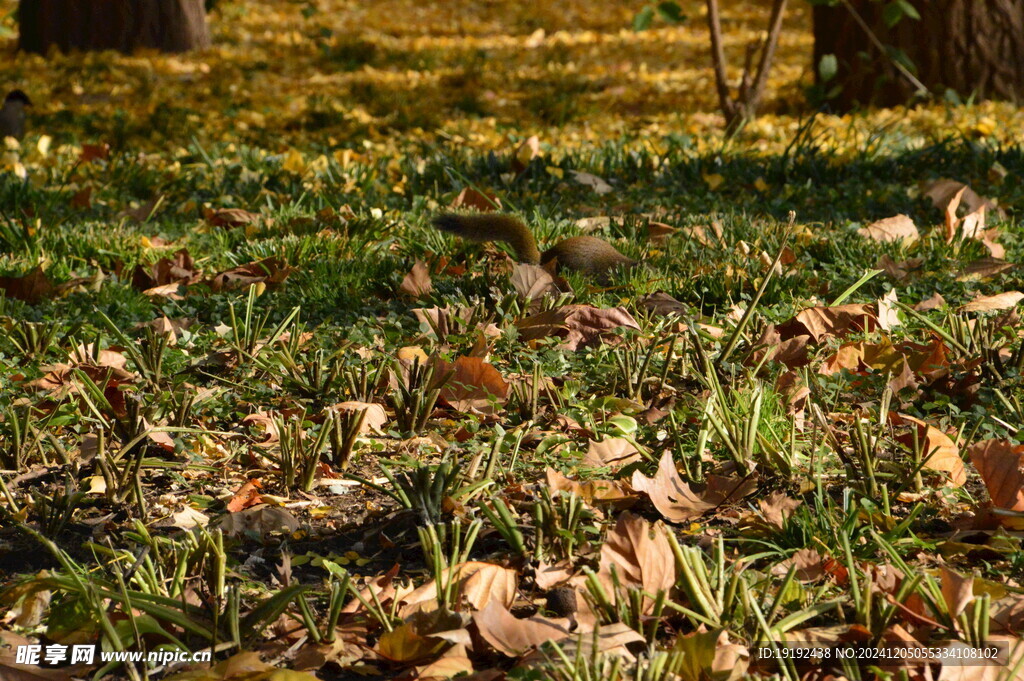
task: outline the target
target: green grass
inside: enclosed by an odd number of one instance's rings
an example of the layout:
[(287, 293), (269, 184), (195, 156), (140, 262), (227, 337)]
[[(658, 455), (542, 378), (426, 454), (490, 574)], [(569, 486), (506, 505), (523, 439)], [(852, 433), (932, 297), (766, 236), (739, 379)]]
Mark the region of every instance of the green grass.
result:
[[(887, 254), (894, 260), (922, 258), (918, 276), (898, 286), (899, 300), (912, 305), (938, 291), (952, 309), (975, 296), (1023, 288), (1019, 269), (977, 282), (956, 279), (964, 264), (988, 254), (976, 243), (948, 247), (937, 233), (942, 214), (916, 193), (919, 180), (958, 178), (1007, 209), (1000, 237), (1011, 263), (1024, 257), (1024, 234), (1015, 215), (1024, 199), (1024, 155), (1019, 148), (993, 149), (957, 140), (922, 149), (901, 149), (897, 140), (841, 161), (800, 140), (783, 156), (756, 156), (726, 149), (716, 156), (696, 156), (681, 136), (659, 157), (614, 143), (563, 158), (557, 167), (596, 173), (615, 188), (604, 197), (555, 174), (540, 159), (509, 183), (507, 160), (444, 145), (424, 145), (419, 155), (342, 168), (334, 160), (305, 179), (281, 168), (282, 160), (248, 149), (190, 148), (169, 172), (164, 159), (148, 163), (121, 154), (83, 167), (62, 156), (24, 181), (0, 175), (0, 276), (19, 277), (40, 262), (54, 285), (85, 277), (83, 285), (33, 303), (0, 299), (0, 468), (9, 492), (1, 540), (23, 552), (1, 576), (9, 585), (35, 585), (55, 592), (43, 623), (77, 612), (82, 627), (126, 647), (141, 645), (131, 629), (110, 620), (127, 602), (193, 649), (227, 641), (223, 655), (261, 645), (260, 632), (282, 612), (312, 632), (349, 588), (331, 587), (322, 568), (303, 561), (291, 568), (298, 587), (289, 590), (246, 559), (258, 550), (269, 567), (306, 552), (338, 557), (352, 534), (380, 573), (401, 556), (403, 575), (440, 580), (438, 552), (463, 550), (477, 560), (504, 560), (516, 548), (487, 531), (477, 541), (418, 537), (401, 506), (449, 523), (481, 515), (475, 498), (412, 500), (418, 485), (462, 493), (484, 480), (515, 509), (531, 555), (561, 558), (601, 536), (606, 526), (591, 510), (570, 521), (573, 501), (558, 494), (531, 502), (513, 489), (543, 481), (544, 466), (603, 479), (616, 475), (581, 465), (588, 438), (623, 434), (619, 413), (637, 421), (630, 435), (648, 456), (629, 468), (651, 474), (666, 447), (689, 479), (697, 481), (733, 456), (723, 438), (701, 422), (716, 380), (723, 391), (717, 407), (737, 429), (760, 415), (753, 451), (761, 486), (757, 498), (782, 490), (805, 503), (782, 527), (745, 534), (731, 524), (708, 518), (732, 560), (746, 555), (754, 566), (738, 583), (751, 594), (703, 610), (684, 597), (686, 611), (668, 610), (652, 641), (712, 620), (748, 641), (763, 640), (763, 626), (820, 626), (857, 622), (874, 632), (900, 615), (863, 590), (870, 565), (937, 555), (935, 523), (952, 518), (952, 508), (928, 497), (922, 510), (896, 499), (871, 499), (862, 468), (850, 469), (805, 431), (793, 436), (773, 385), (786, 368), (769, 361), (755, 378), (742, 362), (764, 325), (784, 322), (806, 306), (830, 303)], [(474, 329), (457, 329), (440, 343), (416, 320), (411, 309), (480, 304), (501, 333), (489, 341), (489, 361), (508, 379), (538, 375), (555, 381), (539, 392), (537, 412), (520, 403), (493, 418), (436, 410), (423, 428), (472, 471), (456, 482), (429, 441), (409, 441), (394, 420), (396, 381), (368, 391), (390, 413), (387, 435), (357, 444), (350, 469), (363, 478), (380, 477), (379, 463), (409, 453), (421, 460), (415, 474), (382, 482), (386, 496), (365, 487), (346, 498), (320, 493), (327, 514), (303, 514), (301, 531), (233, 537), (150, 525), (171, 512), (161, 495), (196, 501), (211, 518), (226, 517), (225, 502), (245, 478), (260, 478), (265, 493), (298, 500), (298, 483), (288, 488), (261, 449), (262, 430), (242, 420), (266, 411), (304, 413), (305, 452), (321, 426), (324, 406), (360, 397), (343, 377), (367, 364), (390, 365), (401, 347), (416, 346), (453, 362), (481, 341)], [(573, 302), (605, 307), (623, 306), (641, 323), (618, 344), (570, 352), (551, 339), (526, 345), (516, 337), (509, 279), (479, 247), (432, 231), (428, 218), (467, 185), (495, 192), (548, 243), (577, 232), (575, 218), (610, 213), (613, 223), (597, 232), (644, 266), (600, 284), (572, 274)], [(1018, 368), (1004, 367), (999, 379), (960, 363), (948, 380), (898, 408), (951, 432), (1014, 438), (1024, 414), (1005, 407), (1024, 398)], [(131, 271), (184, 247), (205, 276), (273, 256), (294, 270), (284, 282), (250, 298), (245, 288), (216, 291), (194, 284), (181, 300), (148, 297), (131, 285)], [(816, 375), (816, 368), (841, 342), (833, 339), (811, 349), (810, 369), (799, 371), (821, 411), (853, 415), (855, 404), (876, 410), (886, 382), (882, 375)], [(70, 393), (47, 393), (32, 384), (81, 343), (126, 354), (126, 368), (153, 380), (119, 379), (97, 368)], [(796, 260), (766, 285), (754, 316), (730, 360), (704, 371), (694, 342), (713, 358), (728, 338), (732, 305), (749, 306), (766, 274), (756, 254), (772, 256), (786, 245)], [(824, 552), (855, 577), (803, 586), (771, 568), (804, 546)], [(926, 236), (912, 246), (880, 245), (858, 236), (857, 227), (901, 212), (911, 216)], [(433, 273), (433, 291), (415, 303), (397, 294), (399, 283), (417, 260), (440, 263), (467, 266), (464, 274)], [(164, 348), (136, 326), (163, 316), (193, 320), (186, 334)], [(203, 221), (202, 206), (243, 208), (260, 214), (256, 225), (221, 229)], [(678, 324), (649, 316), (639, 300), (659, 290), (677, 298), (686, 310)], [(337, 47), (330, 57), (346, 68), (395, 57), (357, 42)], [(337, 357), (337, 378), (311, 388), (294, 378), (328, 357)], [(848, 303), (872, 303), (895, 285), (882, 275), (858, 288)], [(1019, 579), (1023, 560), (1016, 544), (985, 571)], [(926, 344), (935, 332), (909, 316), (892, 338)], [(539, 91), (533, 103), (541, 116), (572, 117), (555, 94)], [(642, 212), (678, 229), (665, 243), (647, 241)], [(159, 197), (163, 201), (146, 222), (119, 216), (124, 209)], [(280, 324), (286, 340), (244, 345), (232, 329), (258, 325), (264, 325), (249, 341), (266, 341)], [(686, 325), (698, 321), (727, 329), (724, 340), (689, 336)], [(79, 452), (84, 437), (103, 432), (107, 449), (90, 458)], [(880, 481), (895, 493), (904, 471), (880, 461)], [(15, 476), (46, 468), (33, 486), (54, 498), (33, 497)], [(719, 223), (722, 239), (705, 245), (690, 230)], [(642, 408), (661, 405), (671, 416), (651, 424), (636, 417)], [(108, 514), (101, 542), (87, 546), (89, 522)], [(789, 452), (792, 470), (772, 464), (767, 445)], [(85, 186), (93, 187), (91, 206), (77, 208), (70, 199)], [(165, 428), (173, 450), (145, 437), (151, 427)], [(182, 601), (186, 581), (205, 605), (200, 611)], [(988, 169), (998, 162), (1010, 172), (1001, 183), (989, 182)], [(107, 479), (106, 493), (81, 495), (96, 476)], [(649, 350), (670, 337), (681, 339), (678, 353)], [(946, 312), (932, 311), (925, 318), (951, 334)], [(928, 577), (908, 588), (932, 599)], [(616, 616), (646, 622), (620, 601)], [(726, 180), (713, 192), (703, 178), (714, 172)], [(147, 249), (142, 239), (164, 238), (170, 246)], [(972, 564), (955, 554), (949, 562), (968, 573)], [(595, 554), (582, 554), (578, 567), (596, 567)], [(159, 377), (143, 369), (156, 358), (163, 362)], [(377, 628), (399, 622), (381, 610)], [(288, 343), (296, 374), (279, 354)], [(754, 407), (755, 385), (770, 403)], [(635, 372), (649, 354), (646, 382)], [(47, 335), (35, 346), (25, 340), (30, 332)], [(31, 576), (43, 568), (57, 568), (52, 578)], [(807, 610), (835, 599), (838, 609)], [(977, 390), (956, 389), (976, 377)], [(141, 569), (130, 569), (147, 546)], [(391, 189), (405, 175), (403, 194)], [(17, 425), (28, 414), (28, 433)]]

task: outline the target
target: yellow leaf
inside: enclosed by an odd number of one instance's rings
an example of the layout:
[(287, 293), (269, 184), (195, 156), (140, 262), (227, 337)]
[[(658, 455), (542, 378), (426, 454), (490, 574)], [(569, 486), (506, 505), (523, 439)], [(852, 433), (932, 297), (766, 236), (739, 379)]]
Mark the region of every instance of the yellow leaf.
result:
[(974, 127), (974, 132), (980, 136), (987, 136), (991, 135), (995, 132), (997, 125), (993, 119), (989, 117), (984, 117), (978, 121)]
[(765, 192), (769, 189), (768, 185), (762, 177), (759, 177), (754, 183), (755, 187), (758, 191)]
[(39, 139), (36, 146), (39, 153), (43, 156), (47, 155), (51, 145), (52, 141), (52, 137), (48, 135), (42, 135)]
[(714, 173), (716, 174), (704, 174), (703, 177), (704, 181), (707, 183), (710, 190), (714, 191), (723, 183), (725, 178), (720, 174)]
[(288, 153), (282, 165), (282, 169), (300, 175), (304, 174), (307, 168), (307, 164), (304, 159), (302, 153), (294, 149), (291, 149)]
[(564, 179), (564, 171), (562, 168), (555, 166), (547, 166), (546, 170), (549, 174), (558, 178), (559, 179)]

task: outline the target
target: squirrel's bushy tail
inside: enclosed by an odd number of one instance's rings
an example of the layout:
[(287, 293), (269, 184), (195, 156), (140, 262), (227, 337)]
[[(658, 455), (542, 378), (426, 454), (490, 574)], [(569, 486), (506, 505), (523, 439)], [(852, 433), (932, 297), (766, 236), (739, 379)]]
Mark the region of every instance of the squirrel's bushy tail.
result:
[(513, 216), (493, 213), (466, 214), (444, 213), (434, 217), (432, 221), (434, 226), (441, 231), (453, 234), (467, 240), (479, 242), (497, 241), (509, 243), (521, 263), (540, 264), (540, 254), (533, 236), (525, 224)]

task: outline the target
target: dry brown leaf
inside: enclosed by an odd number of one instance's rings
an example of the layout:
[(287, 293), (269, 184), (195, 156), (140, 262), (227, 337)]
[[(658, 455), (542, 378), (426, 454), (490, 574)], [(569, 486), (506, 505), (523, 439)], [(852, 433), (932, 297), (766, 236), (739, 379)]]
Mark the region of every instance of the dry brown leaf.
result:
[(679, 636), (672, 647), (674, 653), (682, 656), (683, 662), (675, 676), (682, 681), (703, 681), (712, 679), (716, 681), (737, 681), (746, 677), (750, 654), (745, 646), (730, 641), (729, 634), (727, 630), (714, 630), (697, 632)]
[(538, 588), (545, 591), (568, 582), (576, 573), (570, 561), (566, 560), (549, 566), (543, 559), (538, 563), (535, 573), (535, 582)]
[(234, 208), (224, 209), (212, 209), (206, 208), (203, 212), (207, 222), (214, 226), (227, 228), (241, 226), (254, 223), (260, 219), (260, 215), (246, 210)]
[(693, 520), (727, 502), (735, 502), (753, 491), (757, 483), (751, 478), (744, 479), (713, 475), (707, 476), (707, 487), (702, 491), (696, 492), (679, 476), (670, 452), (666, 451), (660, 459), (658, 470), (653, 478), (646, 477), (639, 471), (634, 471), (631, 482), (634, 489), (647, 494), (661, 515), (669, 521), (679, 523)]
[(88, 185), (73, 194), (70, 200), (70, 205), (75, 208), (86, 210), (90, 209), (92, 206), (91, 200), (93, 191), (92, 185)]
[(237, 288), (243, 288), (258, 283), (265, 283), (269, 288), (284, 282), (294, 269), (286, 264), (281, 258), (273, 257), (256, 262), (249, 263), (217, 274), (208, 282), (211, 288), (215, 292)]
[(422, 261), (417, 261), (413, 266), (411, 270), (403, 279), (399, 287), (399, 293), (407, 298), (417, 299), (429, 294), (432, 289), (432, 284), (431, 279), (427, 265)]
[(143, 290), (142, 293), (147, 296), (153, 298), (164, 298), (177, 301), (186, 299), (182, 293), (183, 286), (178, 283), (170, 283)]
[(187, 318), (177, 318), (172, 320), (165, 316), (146, 322), (140, 322), (134, 327), (138, 329), (145, 328), (151, 328), (158, 334), (167, 338), (168, 345), (172, 346), (176, 345), (177, 340), (183, 333), (192, 326), (195, 320)]
[(796, 551), (791, 557), (778, 563), (771, 568), (771, 573), (777, 576), (785, 576), (791, 568), (795, 566), (795, 578), (802, 582), (810, 582), (822, 578), (826, 573), (824, 566), (825, 558), (816, 550), (812, 548), (804, 548)]
[(624, 308), (596, 308), (591, 306), (576, 304), (554, 309), (524, 318), (516, 323), (521, 338), (525, 341), (529, 341), (551, 336), (564, 338), (563, 348), (574, 350), (599, 344), (609, 338), (611, 330), (619, 327), (639, 329), (638, 324)]
[(693, 491), (680, 477), (670, 453), (665, 451), (660, 460), (658, 470), (653, 478), (648, 478), (639, 471), (634, 471), (631, 482), (634, 489), (647, 494), (662, 516), (672, 522), (684, 522), (696, 519), (717, 506), (712, 502), (706, 501)]
[[(967, 482), (967, 475), (958, 448), (951, 438), (941, 431), (916, 418), (903, 414), (892, 412), (889, 416), (889, 423), (895, 426), (904, 426), (909, 425), (917, 429), (916, 441), (920, 444), (922, 456), (928, 456), (924, 463), (924, 468), (948, 474), (948, 483), (959, 488)], [(909, 449), (914, 447), (915, 437), (913, 433), (898, 435), (896, 439)]]
[(473, 663), (466, 655), (465, 646), (455, 646), (442, 654), (438, 659), (426, 665), (417, 668), (416, 681), (439, 681), (452, 678), (460, 675), (465, 678), (474, 671)]
[(514, 173), (519, 174), (525, 171), (532, 160), (540, 155), (540, 146), (539, 137), (535, 135), (523, 141), (514, 151), (510, 163), (510, 167)]
[(484, 609), (473, 613), (472, 618), (482, 638), (497, 651), (509, 657), (516, 657), (548, 641), (559, 641), (569, 636), (569, 631), (559, 621), (537, 616), (517, 620), (506, 607), (496, 600), (491, 600)]
[(557, 295), (561, 292), (552, 275), (546, 270), (540, 266), (516, 263), (513, 267), (511, 282), (520, 297), (525, 300), (537, 300), (548, 294)]
[(583, 461), (586, 465), (597, 467), (610, 467), (615, 470), (641, 459), (639, 452), (631, 442), (623, 438), (611, 437), (599, 442), (590, 440), (587, 452)]
[(504, 403), (508, 393), (509, 385), (494, 366), (477, 357), (460, 357), (452, 364), (442, 363), (442, 374), (452, 371), (451, 375), (441, 388), (440, 400), (455, 410), (466, 413), (496, 413)]
[(783, 528), (785, 522), (792, 514), (803, 502), (800, 500), (790, 498), (784, 492), (775, 492), (766, 499), (762, 499), (758, 501), (758, 505), (763, 516), (766, 522), (780, 530)]
[(258, 490), (261, 485), (258, 479), (250, 479), (238, 489), (226, 505), (226, 509), (230, 512), (234, 513), (259, 504), (263, 502), (262, 498)]
[(575, 494), (591, 505), (598, 504), (608, 504), (618, 508), (628, 507), (636, 501), (637, 496), (633, 489), (624, 483), (616, 480), (589, 480), (583, 483), (568, 478), (559, 472), (549, 468), (545, 472), (547, 487), (553, 491), (563, 491)]
[(94, 160), (105, 160), (109, 158), (110, 150), (110, 145), (106, 143), (99, 143), (97, 144), (83, 144), (80, 156), (81, 163), (88, 163)]
[(23, 276), (6, 276), (0, 277), (0, 290), (5, 291), (7, 297), (24, 301), (30, 304), (35, 304), (53, 295), (55, 287), (43, 271), (41, 266), (37, 266)]
[(366, 412), (359, 429), (359, 434), (365, 434), (371, 432), (381, 432), (382, 427), (386, 424), (388, 420), (386, 410), (379, 404), (354, 401), (347, 401), (333, 405), (330, 409), (339, 412)]
[(876, 267), (882, 270), (891, 278), (898, 282), (902, 281), (906, 279), (923, 265), (923, 258), (912, 258), (897, 262), (892, 259), (888, 254), (883, 254), (876, 263)]
[[(467, 603), (475, 610), (482, 610), (492, 601), (496, 601), (507, 607), (511, 607), (516, 595), (519, 574), (514, 570), (494, 564), (476, 561), (468, 561), (443, 570), (442, 576), (446, 578), (453, 574), (452, 583), (459, 601)], [(430, 580), (401, 599), (404, 604), (399, 613), (404, 619), (416, 611), (435, 608), (437, 603), (437, 581)]]
[(383, 657), (394, 662), (409, 664), (428, 660), (436, 656), (449, 645), (448, 638), (439, 636), (437, 634), (463, 630), (463, 620), (459, 614), (440, 610), (435, 610), (431, 612), (417, 611), (408, 616), (402, 624), (383, 634), (378, 641), (376, 651)]
[(794, 318), (777, 327), (782, 341), (801, 335), (810, 335), (815, 342), (819, 343), (825, 338), (831, 336), (842, 337), (852, 332), (869, 331), (878, 328), (878, 320), (875, 306), (864, 304), (851, 304), (828, 307), (818, 307), (803, 309)]
[(988, 257), (973, 261), (965, 266), (962, 273), (958, 278), (959, 280), (974, 279), (985, 279), (1015, 268), (1015, 264), (1006, 261), (1000, 258)]
[(945, 306), (946, 302), (940, 294), (935, 293), (930, 297), (920, 302), (913, 307), (917, 311), (925, 311), (935, 309), (939, 309)]
[(924, 195), (931, 199), (934, 205), (941, 211), (945, 211), (955, 198), (964, 205), (969, 213), (973, 213), (983, 206), (990, 210), (996, 209), (996, 205), (991, 201), (980, 196), (964, 183), (949, 179), (941, 179), (925, 184), (921, 187)]
[(172, 258), (161, 258), (150, 266), (137, 265), (131, 274), (133, 288), (143, 291), (170, 284), (188, 285), (197, 282), (201, 277), (199, 271), (195, 269), (192, 257), (186, 249), (182, 248), (175, 252)]
[(1008, 440), (990, 439), (973, 445), (966, 450), (984, 482), (994, 506), (1003, 509), (1020, 512), (1024, 512), (1024, 445), (1015, 445)]
[(1015, 307), (1024, 297), (1024, 293), (1017, 291), (1011, 291), (989, 296), (979, 296), (975, 298), (961, 307), (961, 311), (968, 312), (979, 312), (1009, 309)]
[[(614, 528), (608, 534), (600, 552), (600, 565), (598, 575), (610, 595), (614, 593), (612, 571), (616, 572), (619, 581), (623, 586), (640, 588), (652, 595), (660, 591), (668, 592), (675, 583), (676, 571), (675, 558), (668, 540), (665, 535), (666, 529), (660, 522), (653, 524), (627, 511), (620, 515)], [(654, 604), (652, 600), (645, 597), (644, 608), (647, 612)]]
[(973, 587), (973, 577), (965, 577), (950, 570), (945, 566), (940, 566), (941, 584), (941, 592), (949, 613), (954, 619), (963, 613), (974, 598)]
[(858, 230), (859, 235), (881, 242), (889, 242), (900, 241), (904, 243), (912, 243), (919, 238), (919, 233), (912, 219), (906, 215), (902, 214), (880, 220)]
[[(263, 439), (259, 440), (260, 444), (271, 444), (279, 442), (280, 435), (275, 417), (279, 416), (282, 414), (268, 411), (262, 411), (245, 416), (242, 420), (242, 424), (250, 424), (259, 427), (263, 429)], [(292, 411), (285, 415), (296, 413)]]

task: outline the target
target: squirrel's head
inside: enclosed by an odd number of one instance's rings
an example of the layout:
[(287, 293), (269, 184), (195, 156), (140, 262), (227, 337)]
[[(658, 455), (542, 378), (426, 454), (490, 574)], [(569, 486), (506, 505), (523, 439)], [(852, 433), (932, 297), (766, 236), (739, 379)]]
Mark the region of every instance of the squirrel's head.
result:
[(32, 102), (26, 93), (18, 88), (8, 93), (5, 98), (4, 103), (20, 102), (25, 106), (32, 106)]

